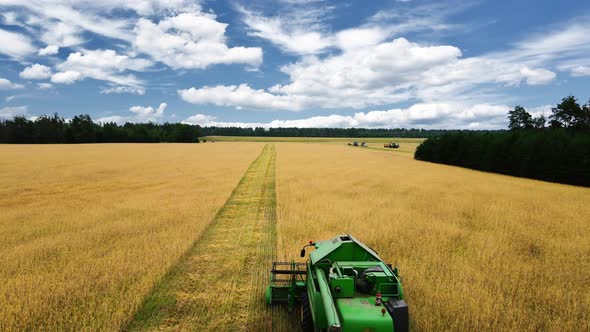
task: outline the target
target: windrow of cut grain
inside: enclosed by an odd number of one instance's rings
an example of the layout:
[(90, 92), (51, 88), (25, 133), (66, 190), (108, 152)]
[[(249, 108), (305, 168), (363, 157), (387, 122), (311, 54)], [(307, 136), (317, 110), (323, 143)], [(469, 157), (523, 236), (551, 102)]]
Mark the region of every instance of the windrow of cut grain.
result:
[(77, 330), (117, 330), (129, 320), (147, 294), (167, 271), (195, 241), (230, 195), (245, 171), (264, 146), (257, 143), (222, 143), (218, 144), (125, 144), (93, 145), (0, 145), (0, 258), (0, 330), (36, 330), (40, 331)]
[(383, 259), (400, 267), (410, 308), (412, 325), (415, 330), (590, 330), (590, 203), (590, 189), (493, 174), (413, 160), (411, 154), (400, 154), (335, 145), (308, 145), (280, 143), (278, 147), (277, 172), (277, 234), (279, 259), (287, 260), (298, 256), (299, 248), (309, 240), (328, 239), (339, 233), (350, 233), (377, 250)]

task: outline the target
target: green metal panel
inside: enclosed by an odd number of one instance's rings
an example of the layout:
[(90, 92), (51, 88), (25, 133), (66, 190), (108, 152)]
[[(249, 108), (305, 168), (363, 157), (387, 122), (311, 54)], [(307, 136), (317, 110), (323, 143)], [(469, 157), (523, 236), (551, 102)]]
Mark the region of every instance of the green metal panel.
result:
[(342, 260), (363, 261), (367, 260), (372, 261), (381, 261), (380, 257), (372, 250), (350, 235), (340, 235), (331, 240), (318, 242), (315, 244), (316, 250), (310, 254), (310, 259), (312, 266), (325, 259), (329, 259), (331, 262)]
[(337, 308), (341, 318), (342, 328), (343, 332), (363, 331), (380, 332), (391, 332), (393, 329), (393, 321), (388, 312), (382, 313), (383, 305), (379, 306), (375, 305), (375, 297), (356, 297), (354, 298), (340, 298), (335, 300)]
[(350, 297), (354, 297), (355, 293), (355, 286), (354, 279), (349, 277), (342, 277), (340, 278), (331, 278), (329, 283), (332, 294), (334, 298)]

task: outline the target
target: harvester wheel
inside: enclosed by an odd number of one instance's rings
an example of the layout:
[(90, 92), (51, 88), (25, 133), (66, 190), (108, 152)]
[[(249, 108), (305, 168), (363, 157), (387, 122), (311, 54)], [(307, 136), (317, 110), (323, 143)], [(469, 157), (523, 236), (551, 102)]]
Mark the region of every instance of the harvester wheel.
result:
[(314, 332), (314, 326), (313, 319), (309, 303), (308, 298), (307, 292), (303, 292), (301, 299), (302, 306), (301, 309), (301, 331), (304, 332)]

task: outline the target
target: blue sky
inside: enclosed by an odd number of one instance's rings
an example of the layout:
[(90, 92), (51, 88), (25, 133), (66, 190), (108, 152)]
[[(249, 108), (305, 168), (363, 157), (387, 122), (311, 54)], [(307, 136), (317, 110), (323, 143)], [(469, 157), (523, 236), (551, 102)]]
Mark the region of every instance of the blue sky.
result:
[(590, 1), (422, 1), (418, 0), (358, 1), (284, 0), (269, 1), (119, 0), (92, 1), (88, 0), (0, 0), (0, 119), (21, 115), (31, 118), (56, 112), (67, 118), (84, 112), (101, 122), (184, 122), (204, 125), (341, 127), (472, 128), (502, 128), (506, 126), (506, 112), (516, 104), (526, 106), (534, 115), (549, 114), (551, 106), (567, 95), (573, 94), (586, 103), (590, 94)]

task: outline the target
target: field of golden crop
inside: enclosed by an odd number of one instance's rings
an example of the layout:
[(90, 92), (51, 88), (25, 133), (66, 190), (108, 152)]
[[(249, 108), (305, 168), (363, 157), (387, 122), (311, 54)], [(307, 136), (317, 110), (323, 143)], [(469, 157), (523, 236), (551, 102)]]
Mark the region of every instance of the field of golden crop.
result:
[(29, 330), (46, 331), (69, 330), (117, 330), (129, 320), (150, 291), (200, 235), (229, 196), (250, 164), (259, 154), (263, 145), (256, 143), (224, 143), (222, 147), (214, 144), (121, 144), (101, 145), (0, 145), (0, 330)]
[(411, 154), (393, 153), (335, 145), (309, 145), (280, 143), (277, 150), (277, 228), (279, 260), (296, 257), (301, 246), (309, 240), (329, 239), (338, 233), (350, 233), (377, 250), (383, 259), (398, 266), (403, 279), (414, 330), (512, 330), (516, 331), (551, 330), (590, 330), (590, 189), (498, 175), (413, 160)]
[(306, 241), (328, 239), (340, 233), (350, 233), (377, 250), (383, 259), (400, 267), (414, 330), (590, 330), (590, 189), (492, 174), (412, 160), (412, 152), (419, 141), (402, 141), (402, 149), (383, 149), (382, 141), (369, 141), (369, 148), (346, 146), (348, 139), (316, 140), (313, 145), (274, 138), (271, 145), (253, 142), (221, 142), (210, 144), (0, 145), (0, 330), (260, 330), (293, 331), (293, 315), (264, 305), (264, 290), (270, 261), (295, 259)]

